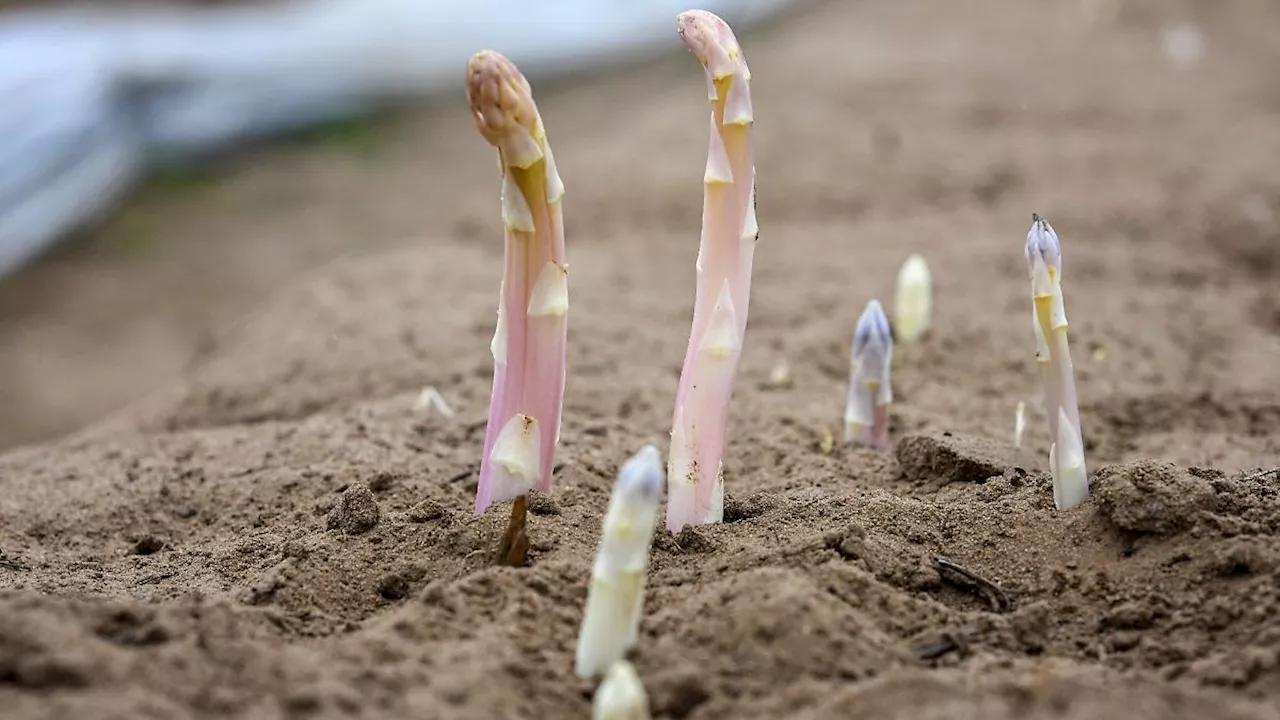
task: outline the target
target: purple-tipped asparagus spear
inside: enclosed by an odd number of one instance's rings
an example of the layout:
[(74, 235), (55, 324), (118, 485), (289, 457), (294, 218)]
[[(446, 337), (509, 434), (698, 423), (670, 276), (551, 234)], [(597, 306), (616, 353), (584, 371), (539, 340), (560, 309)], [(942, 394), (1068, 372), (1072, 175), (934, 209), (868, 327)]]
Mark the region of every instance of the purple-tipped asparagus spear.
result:
[(892, 364), (893, 340), (888, 321), (879, 302), (874, 299), (868, 303), (857, 324), (851, 348), (850, 375), (844, 422), (844, 440), (880, 449), (888, 446), (888, 407), (893, 398), (890, 374)]
[(752, 137), (753, 114), (749, 87), (750, 73), (733, 31), (720, 17), (705, 11), (693, 10), (678, 15), (678, 34), (705, 68), (711, 105), (709, 153), (704, 176), (703, 228), (696, 266), (697, 273), (693, 324), (677, 393), (668, 466), (667, 529), (677, 533), (684, 525), (721, 522), (723, 515), (723, 453), (732, 387), (739, 363), (747, 319), (753, 256), (758, 233), (755, 211), (755, 170)]
[(471, 57), (467, 70), (467, 93), (478, 131), (498, 152), (502, 176), (502, 215), (505, 227), (505, 258), (496, 331), (490, 346), (496, 367), (475, 507), (480, 515), (492, 504), (517, 498), (512, 524), (528, 490), (550, 491), (553, 462), (559, 435), (565, 377), (566, 318), (568, 309), (567, 274), (561, 203), (564, 191), (528, 81), (510, 60), (495, 51), (482, 51)]
[(1051, 445), (1049, 461), (1054, 483), (1055, 506), (1062, 511), (1073, 508), (1085, 501), (1089, 493), (1076, 390), (1067, 334), (1068, 325), (1061, 283), (1063, 265), (1060, 244), (1056, 233), (1046, 220), (1036, 215), (1027, 237), (1025, 253), (1031, 280), (1038, 365), (1045, 391), (1045, 407), (1050, 429)]

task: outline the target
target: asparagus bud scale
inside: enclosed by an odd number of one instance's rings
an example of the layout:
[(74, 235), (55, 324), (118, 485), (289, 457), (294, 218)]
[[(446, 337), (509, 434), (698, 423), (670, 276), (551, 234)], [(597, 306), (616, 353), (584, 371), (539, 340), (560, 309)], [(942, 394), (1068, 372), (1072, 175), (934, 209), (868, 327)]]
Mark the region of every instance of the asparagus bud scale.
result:
[(604, 681), (597, 690), (594, 699), (592, 716), (593, 720), (650, 720), (648, 699), (643, 686), (633, 666), (625, 660), (620, 660), (611, 666)]

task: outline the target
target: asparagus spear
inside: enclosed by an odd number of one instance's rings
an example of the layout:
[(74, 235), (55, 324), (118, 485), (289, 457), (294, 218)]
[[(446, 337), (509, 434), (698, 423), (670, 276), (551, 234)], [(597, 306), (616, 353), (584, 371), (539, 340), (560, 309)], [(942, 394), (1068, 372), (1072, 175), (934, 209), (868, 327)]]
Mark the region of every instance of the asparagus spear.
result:
[(857, 443), (880, 449), (888, 446), (888, 407), (893, 398), (890, 374), (892, 362), (893, 342), (888, 321), (879, 302), (874, 299), (869, 301), (857, 324), (851, 348), (850, 375), (844, 422), (845, 426), (844, 441)]
[(1026, 423), (1025, 418), (1025, 402), (1020, 400), (1017, 404), (1015, 410), (1015, 414), (1013, 436), (1013, 445), (1015, 449), (1021, 449), (1024, 432)]
[(576, 673), (582, 677), (591, 677), (604, 672), (636, 642), (641, 613), (649, 550), (657, 518), (663, 483), (663, 475), (660, 452), (654, 445), (647, 445), (622, 466), (612, 492), (592, 573), (592, 578), (576, 651)]
[(467, 69), (467, 94), (479, 134), (497, 149), (502, 176), (501, 202), (505, 233), (504, 265), (496, 330), (491, 345), (495, 368), (475, 509), (481, 515), (491, 504), (518, 499), (513, 509), (513, 528), (524, 507), (523, 499), (530, 490), (551, 491), (551, 471), (559, 435), (565, 377), (566, 316), (568, 308), (567, 273), (561, 204), (564, 191), (529, 84), (511, 60), (494, 51), (482, 51), (471, 57)]
[(930, 271), (923, 257), (918, 254), (911, 254), (903, 264), (898, 275), (894, 299), (894, 319), (893, 328), (896, 341), (905, 345), (915, 343), (925, 335), (930, 328), (932, 304), (932, 285)]
[(692, 327), (676, 397), (668, 471), (669, 496), (666, 525), (674, 533), (687, 524), (717, 523), (723, 519), (723, 455), (732, 385), (738, 369), (747, 319), (753, 256), (758, 234), (755, 210), (755, 166), (751, 135), (753, 116), (749, 85), (751, 75), (733, 31), (720, 17), (705, 11), (692, 10), (677, 16), (678, 33), (705, 68), (711, 106), (709, 153), (704, 175), (703, 227), (696, 266), (696, 289)]
[(1060, 242), (1056, 233), (1047, 221), (1033, 214), (1033, 224), (1027, 236), (1025, 253), (1031, 281), (1037, 350), (1037, 361), (1044, 386), (1046, 411), (1049, 422), (1051, 445), (1049, 460), (1054, 482), (1055, 505), (1060, 510), (1071, 509), (1085, 501), (1089, 493), (1073, 369), (1067, 334), (1068, 325), (1061, 285), (1063, 270)]

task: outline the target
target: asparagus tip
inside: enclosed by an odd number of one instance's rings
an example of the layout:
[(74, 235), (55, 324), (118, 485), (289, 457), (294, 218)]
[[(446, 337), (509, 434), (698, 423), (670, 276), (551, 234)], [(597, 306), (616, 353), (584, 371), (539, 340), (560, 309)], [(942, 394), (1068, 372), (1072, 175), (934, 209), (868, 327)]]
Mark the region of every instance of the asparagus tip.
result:
[(648, 444), (625, 462), (618, 472), (618, 489), (628, 498), (642, 498), (655, 501), (660, 497), (665, 482), (663, 460), (660, 450), (654, 444)]
[(886, 348), (892, 344), (891, 332), (888, 320), (879, 301), (873, 298), (868, 303), (859, 319), (855, 333), (853, 355), (862, 355), (865, 350), (873, 344), (879, 348)]
[(1047, 267), (1054, 270), (1061, 276), (1061, 248), (1057, 234), (1047, 220), (1037, 214), (1033, 214), (1033, 222), (1027, 236), (1026, 247), (1026, 258), (1029, 270), (1034, 273), (1037, 259), (1042, 260)]
[(719, 16), (704, 10), (690, 10), (677, 15), (677, 31), (681, 38), (708, 71), (713, 79), (717, 80), (733, 74), (736, 69), (736, 59), (740, 52), (740, 47), (729, 25)]
[(467, 63), (466, 88), (469, 103), (477, 129), (484, 138), (502, 152), (507, 165), (523, 168), (543, 158), (543, 152), (536, 139), (543, 131), (530, 84), (513, 62), (501, 53), (491, 50), (484, 50), (474, 54)]

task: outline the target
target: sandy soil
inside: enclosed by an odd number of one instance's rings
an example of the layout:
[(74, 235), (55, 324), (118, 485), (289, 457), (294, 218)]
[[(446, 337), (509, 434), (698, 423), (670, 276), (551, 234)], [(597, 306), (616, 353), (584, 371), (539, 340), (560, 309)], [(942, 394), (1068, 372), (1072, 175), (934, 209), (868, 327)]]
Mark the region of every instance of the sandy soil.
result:
[[(750, 324), (728, 446), (726, 524), (657, 536), (636, 664), (659, 718), (1280, 718), (1280, 477), (1250, 475), (1280, 458), (1280, 237), (1280, 94), (1275, 3), (868, 0), (826, 4), (744, 41), (755, 77), (761, 233)], [(617, 465), (643, 443), (664, 441), (689, 324), (706, 127), (702, 73), (686, 55), (613, 77), (537, 93), (564, 179), (572, 277), (570, 375), (555, 494), (533, 505), (529, 567), (489, 568), (483, 555), (503, 527), (502, 510), (475, 519), (470, 510), (484, 421), (501, 247), (493, 159), (459, 102), (335, 142), (270, 149), (218, 181), (152, 189), (105, 229), (1, 287), (0, 396), (8, 451), (0, 457), (0, 703), (6, 718), (282, 717), (586, 718), (593, 686), (572, 676), (572, 653), (602, 512)], [(1043, 418), (1032, 415), (1024, 451), (1011, 447), (1013, 406), (1037, 398), (1021, 244), (1033, 210), (1048, 215), (1066, 243), (1067, 293), (1095, 498), (1071, 513), (1053, 511)], [(933, 337), (896, 355), (892, 452), (820, 446), (841, 415), (849, 333), (866, 299), (889, 294), (898, 264), (917, 250), (934, 266), (938, 304)], [(1202, 63), (1179, 69), (1160, 53), (1160, 29), (1179, 20), (1198, 23), (1208, 43)], [(435, 384), (459, 411), (451, 420), (412, 407), (423, 384)], [(784, 359), (793, 369), (789, 387), (769, 385), (770, 368)]]

